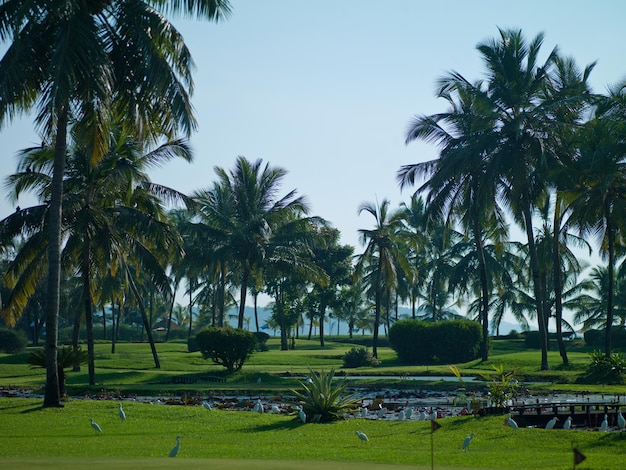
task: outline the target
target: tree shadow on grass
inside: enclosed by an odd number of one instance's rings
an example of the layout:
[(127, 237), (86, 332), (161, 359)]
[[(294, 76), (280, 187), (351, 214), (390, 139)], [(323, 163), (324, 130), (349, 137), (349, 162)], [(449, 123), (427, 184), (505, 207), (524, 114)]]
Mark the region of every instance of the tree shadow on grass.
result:
[(283, 430), (296, 429), (300, 427), (300, 426), (304, 426), (304, 423), (296, 420), (290, 421), (284, 421), (263, 425), (254, 426), (254, 430), (259, 432), (268, 431), (276, 431)]

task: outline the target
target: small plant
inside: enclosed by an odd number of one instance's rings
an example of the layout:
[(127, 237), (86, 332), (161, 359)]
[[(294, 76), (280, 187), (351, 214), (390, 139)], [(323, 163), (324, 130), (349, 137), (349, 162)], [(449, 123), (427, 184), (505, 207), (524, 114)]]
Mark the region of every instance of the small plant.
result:
[(626, 359), (622, 352), (615, 352), (607, 357), (602, 351), (596, 350), (588, 354), (591, 356), (591, 363), (588, 367), (586, 375), (586, 381), (590, 382), (612, 384), (623, 384), (626, 371)]
[(241, 329), (209, 327), (196, 335), (195, 340), (195, 344), (205, 359), (210, 359), (215, 363), (223, 366), (230, 372), (236, 371), (241, 369), (244, 363), (254, 351), (256, 346), (257, 341), (254, 335), (249, 331)]
[(380, 361), (372, 355), (370, 351), (365, 348), (357, 348), (353, 347), (343, 355), (343, 368), (354, 368), (366, 366), (375, 367), (379, 365)]
[(298, 400), (301, 407), (306, 416), (306, 422), (314, 422), (319, 423), (337, 421), (345, 418), (347, 414), (351, 413), (360, 407), (360, 402), (356, 399), (354, 399), (352, 394), (346, 394), (347, 383), (345, 378), (333, 384), (335, 372), (333, 368), (329, 372), (322, 371), (318, 372), (311, 371), (310, 379), (304, 382), (300, 382), (302, 389), (301, 391), (294, 390), (292, 391)]
[(516, 394), (519, 384), (515, 377), (516, 371), (505, 372), (503, 364), (498, 366), (492, 365), (493, 373), (485, 374), (481, 374), (485, 379), (489, 381), (488, 388), (491, 401), (496, 408), (506, 408), (508, 402)]
[[(86, 363), (88, 358), (86, 351), (82, 351), (80, 347), (76, 349), (69, 347), (63, 347), (58, 349), (57, 354), (57, 361), (60, 396), (66, 396), (65, 382), (67, 377), (64, 369), (80, 364)], [(27, 358), (27, 362), (33, 367), (47, 368), (47, 359), (44, 349), (39, 349), (30, 353)]]
[(255, 337), (257, 341), (256, 350), (261, 351), (267, 351), (268, 349), (266, 342), (270, 339), (270, 335), (264, 332), (258, 331), (252, 333)]

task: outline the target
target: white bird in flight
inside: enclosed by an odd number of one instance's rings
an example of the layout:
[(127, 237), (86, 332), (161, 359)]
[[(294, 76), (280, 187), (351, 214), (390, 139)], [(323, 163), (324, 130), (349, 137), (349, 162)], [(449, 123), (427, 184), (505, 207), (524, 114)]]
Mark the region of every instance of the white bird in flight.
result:
[(176, 438), (176, 445), (171, 449), (169, 453), (169, 457), (176, 457), (180, 449), (180, 435), (177, 435)]
[(558, 420), (558, 419), (556, 416), (554, 417), (548, 421), (545, 427), (546, 430), (553, 429), (555, 425)]
[(469, 436), (464, 439), (462, 446), (462, 451), (469, 450), (469, 447), (473, 438), (474, 438), (475, 434), (472, 432)]
[(568, 430), (570, 430), (572, 425), (572, 420), (571, 416), (568, 416), (568, 417), (564, 423), (563, 428), (563, 429)]
[(98, 434), (102, 433), (102, 430), (98, 423), (97, 423), (91, 418), (90, 420), (92, 428), (94, 429), (97, 434)]
[(369, 440), (368, 436), (364, 433), (360, 431), (356, 431), (356, 434), (360, 440), (364, 442), (368, 442)]
[(518, 425), (514, 419), (512, 417), (510, 412), (507, 420), (507, 424), (512, 428), (514, 429), (518, 429)]

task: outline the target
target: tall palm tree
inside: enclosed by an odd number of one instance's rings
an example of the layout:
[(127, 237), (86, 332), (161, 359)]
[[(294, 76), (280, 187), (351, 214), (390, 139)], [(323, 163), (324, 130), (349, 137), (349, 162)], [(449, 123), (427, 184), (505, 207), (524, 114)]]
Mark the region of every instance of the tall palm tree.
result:
[(12, 42), (0, 62), (0, 125), (22, 113), (36, 110), (36, 124), (54, 145), (54, 165), (51, 185), (48, 239), (48, 291), (46, 349), (48, 361), (44, 406), (61, 407), (57, 361), (57, 349), (61, 262), (63, 182), (69, 123), (87, 123), (92, 132), (89, 140), (93, 147), (92, 156), (98, 160), (106, 152), (108, 144), (107, 123), (112, 122), (111, 114), (116, 112), (130, 117), (127, 123), (133, 130), (139, 130), (143, 140), (165, 135), (174, 136), (181, 130), (188, 134), (196, 127), (189, 96), (193, 86), (191, 75), (192, 60), (181, 36), (160, 11), (179, 12), (216, 21), (230, 12), (227, 0), (191, 0), (186, 2), (153, 0), (132, 2), (113, 0), (100, 2), (31, 0), (25, 1), (4, 1), (0, 6), (0, 43)]
[(581, 233), (596, 236), (600, 241), (601, 251), (607, 258), (608, 278), (606, 311), (605, 354), (608, 358), (611, 353), (611, 328), (614, 318), (614, 290), (616, 257), (616, 248), (624, 245), (624, 234), (620, 229), (626, 221), (626, 123), (624, 113), (626, 106), (626, 83), (611, 90), (608, 96), (599, 101), (595, 114), (585, 125), (580, 134), (579, 157), (573, 164), (569, 173), (573, 212), (572, 216), (573, 224), (578, 227)]
[(486, 81), (473, 84), (457, 72), (452, 72), (439, 83), (443, 92), (462, 89), (466, 92), (474, 94), (486, 119), (492, 122), (491, 138), (494, 144), (489, 153), (487, 175), (492, 175), (498, 186), (499, 195), (511, 209), (515, 220), (521, 224), (527, 236), (532, 284), (536, 301), (536, 314), (540, 333), (541, 353), (541, 370), (548, 369), (546, 317), (546, 295), (541, 282), (540, 265), (534, 238), (533, 208), (538, 197), (545, 191), (548, 178), (548, 170), (555, 167), (562, 156), (562, 127), (574, 125), (577, 114), (563, 111), (585, 99), (584, 94), (575, 95), (569, 88), (560, 88), (556, 68), (558, 56), (556, 47), (548, 53), (544, 62), (538, 62), (544, 37), (541, 33), (528, 42), (519, 30), (500, 30), (500, 37), (477, 45), (485, 66)]
[(444, 213), (450, 221), (458, 219), (473, 236), (481, 290), (480, 313), (479, 317), (483, 332), (481, 354), (483, 361), (488, 359), (489, 305), (490, 292), (483, 243), (484, 227), (491, 227), (491, 233), (505, 235), (502, 212), (496, 203), (497, 175), (491, 174), (488, 161), (497, 144), (491, 134), (495, 123), (490, 115), (483, 112), (487, 105), (482, 96), (473, 93), (474, 88), (481, 85), (469, 86), (461, 82), (453, 87), (444, 79), (438, 96), (447, 100), (450, 108), (448, 112), (434, 115), (417, 117), (410, 125), (406, 140), (407, 144), (417, 139), (434, 142), (442, 148), (437, 161), (403, 166), (397, 175), (402, 187), (413, 182), (417, 175), (429, 180), (417, 190), (428, 193), (427, 207), (431, 219)]
[(356, 275), (361, 276), (367, 269), (371, 269), (371, 276), (368, 276), (370, 287), (374, 293), (375, 314), (374, 318), (372, 352), (373, 356), (377, 357), (378, 336), (381, 317), (381, 309), (385, 293), (393, 290), (397, 283), (397, 260), (405, 269), (409, 270), (408, 262), (398, 248), (396, 237), (401, 225), (401, 217), (399, 213), (393, 213), (389, 211), (390, 201), (385, 199), (379, 204), (365, 202), (360, 205), (358, 213), (367, 212), (375, 218), (375, 224), (373, 229), (359, 229), (360, 240), (365, 247), (364, 252), (357, 256)]
[(251, 162), (241, 156), (236, 159), (234, 168), (229, 172), (222, 168), (215, 168), (219, 181), (215, 183), (212, 190), (198, 192), (193, 196), (198, 201), (203, 222), (227, 258), (235, 263), (240, 275), (240, 285), (238, 328), (243, 328), (245, 305), (249, 283), (254, 269), (261, 267), (266, 259), (267, 251), (275, 229), (295, 215), (306, 214), (309, 209), (304, 196), (296, 197), (296, 189), (281, 197), (277, 196), (282, 181), (287, 171), (278, 167), (270, 167), (268, 163), (264, 165), (261, 159)]
[[(66, 241), (63, 251), (63, 259), (67, 269), (74, 268), (81, 274), (83, 310), (87, 328), (89, 377), (91, 385), (95, 384), (93, 326), (95, 280), (98, 272), (104, 277), (117, 268), (122, 268), (121, 273), (131, 275), (129, 285), (137, 296), (136, 275), (128, 269), (128, 264), (139, 261), (144, 270), (150, 272), (151, 285), (168, 292), (169, 286), (162, 284), (166, 274), (157, 253), (167, 253), (180, 244), (177, 233), (166, 223), (161, 197), (167, 197), (169, 201), (184, 200), (184, 196), (169, 188), (152, 183), (145, 172), (146, 168), (162, 164), (175, 157), (192, 159), (185, 141), (168, 142), (149, 152), (142, 152), (143, 145), (117, 128), (111, 135), (112, 143), (101, 160), (93, 160), (78, 138), (74, 139), (67, 158), (64, 198), (65, 202), (63, 232)], [(44, 199), (51, 193), (50, 183), (53, 164), (53, 149), (37, 147), (23, 151), (20, 172), (8, 178), (9, 184), (15, 188), (14, 197), (18, 198), (22, 191), (32, 189), (38, 192), (46, 209), (39, 229), (44, 235), (47, 229), (45, 218), (48, 206)], [(20, 294), (19, 290), (10, 299), (5, 309), (8, 315), (17, 316), (24, 307), (23, 301), (28, 298), (28, 291)], [(144, 322), (153, 352), (156, 367), (159, 363), (149, 323), (145, 317)], [(10, 273), (16, 277), (24, 275), (23, 267), (16, 263)], [(45, 253), (45, 243), (37, 249)], [(37, 266), (45, 258), (39, 256)], [(39, 277), (46, 271), (38, 269)]]

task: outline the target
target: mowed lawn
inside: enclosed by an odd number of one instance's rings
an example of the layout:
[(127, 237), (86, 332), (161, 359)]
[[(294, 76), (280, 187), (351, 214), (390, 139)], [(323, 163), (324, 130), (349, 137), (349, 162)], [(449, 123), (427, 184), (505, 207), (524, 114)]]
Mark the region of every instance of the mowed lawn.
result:
[[(573, 446), (577, 446), (588, 458), (579, 468), (596, 469), (623, 469), (626, 458), (626, 435), (615, 432), (513, 429), (504, 425), (503, 417), (461, 417), (440, 419), (441, 428), (432, 435), (430, 422), (351, 419), (329, 424), (302, 424), (292, 416), (244, 411), (207, 410), (199, 406), (171, 406), (124, 401), (127, 421), (118, 418), (118, 402), (102, 400), (70, 400), (63, 409), (42, 409), (40, 400), (16, 398), (0, 398), (0, 468), (140, 468), (230, 468), (375, 469), (430, 468), (432, 437), (435, 468), (542, 469), (566, 469), (572, 466)], [(174, 445), (176, 434), (181, 436), (180, 453), (174, 460), (166, 456)], [(476, 434), (469, 451), (460, 451), (463, 440), (471, 431)], [(354, 435), (357, 429), (369, 435), (369, 442), (362, 442)], [(99, 424), (104, 432), (97, 434), (90, 426), (90, 417)]]

